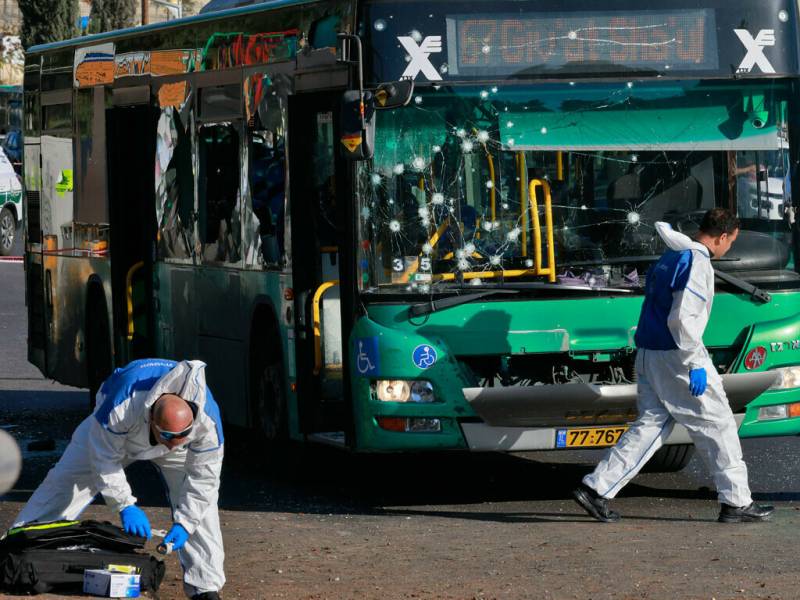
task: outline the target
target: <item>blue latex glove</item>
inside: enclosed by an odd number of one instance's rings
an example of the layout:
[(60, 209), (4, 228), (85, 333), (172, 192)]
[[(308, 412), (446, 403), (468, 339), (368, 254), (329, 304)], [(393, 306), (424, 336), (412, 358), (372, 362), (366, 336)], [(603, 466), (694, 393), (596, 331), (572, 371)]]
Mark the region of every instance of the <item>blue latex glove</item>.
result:
[(126, 533), (150, 539), (151, 535), (151, 529), (150, 524), (146, 515), (140, 508), (135, 505), (131, 505), (121, 511), (120, 515), (123, 527)]
[(689, 379), (689, 388), (692, 395), (696, 397), (701, 395), (705, 392), (707, 385), (707, 374), (704, 368), (690, 370)]
[(184, 546), (189, 537), (189, 534), (183, 526), (175, 522), (163, 540), (165, 544), (169, 543), (173, 543), (173, 551), (178, 551)]

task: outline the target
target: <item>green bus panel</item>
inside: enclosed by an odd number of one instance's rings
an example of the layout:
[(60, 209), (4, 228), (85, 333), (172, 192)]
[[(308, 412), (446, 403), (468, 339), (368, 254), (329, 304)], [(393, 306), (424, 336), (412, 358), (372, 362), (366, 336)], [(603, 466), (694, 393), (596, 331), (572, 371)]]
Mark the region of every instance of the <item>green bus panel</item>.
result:
[[(475, 385), (458, 361), (456, 356), (487, 356), (569, 352), (580, 353), (588, 352), (609, 353), (633, 349), (633, 336), (641, 305), (641, 297), (596, 298), (525, 301), (482, 301), (436, 312), (425, 317), (408, 319), (408, 304), (371, 304), (368, 316), (357, 321), (350, 342), (358, 449), (385, 451), (465, 447), (457, 419), (477, 417), (462, 395), (462, 388)], [(767, 350), (764, 363), (753, 371), (800, 364), (800, 350), (771, 351), (772, 342), (800, 339), (800, 301), (796, 293), (775, 293), (770, 305), (756, 305), (741, 295), (721, 293), (716, 296), (714, 310), (705, 337), (706, 345), (714, 351), (737, 345), (740, 349), (732, 360), (732, 372), (747, 372), (743, 359), (751, 349), (761, 346)], [(742, 437), (800, 434), (800, 419), (757, 421), (758, 406), (800, 401), (800, 390), (767, 391), (749, 405), (740, 432)], [(379, 402), (374, 396), (371, 384), (376, 379), (427, 379), (433, 384), (437, 402), (428, 404)], [(378, 416), (397, 417), (440, 418), (442, 423), (441, 433), (394, 432), (381, 429), (376, 420)], [(363, 376), (358, 370), (358, 350), (372, 344), (378, 348), (374, 370)], [(412, 354), (420, 345), (430, 345), (437, 353), (436, 363), (426, 369), (418, 368)]]

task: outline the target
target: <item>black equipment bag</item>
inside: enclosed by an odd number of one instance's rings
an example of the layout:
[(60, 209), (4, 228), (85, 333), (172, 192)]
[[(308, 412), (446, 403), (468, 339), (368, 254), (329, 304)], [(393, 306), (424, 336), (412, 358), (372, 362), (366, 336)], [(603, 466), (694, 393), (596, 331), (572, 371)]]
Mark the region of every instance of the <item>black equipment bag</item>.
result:
[(82, 591), (84, 569), (104, 569), (113, 564), (134, 566), (140, 571), (140, 583), (142, 591), (157, 590), (165, 574), (164, 562), (143, 551), (145, 539), (127, 534), (120, 528), (109, 523), (88, 520), (83, 522), (73, 521), (59, 521), (47, 523), (32, 523), (20, 528), (11, 529), (5, 538), (0, 541), (0, 590), (18, 593), (40, 593), (52, 591)]

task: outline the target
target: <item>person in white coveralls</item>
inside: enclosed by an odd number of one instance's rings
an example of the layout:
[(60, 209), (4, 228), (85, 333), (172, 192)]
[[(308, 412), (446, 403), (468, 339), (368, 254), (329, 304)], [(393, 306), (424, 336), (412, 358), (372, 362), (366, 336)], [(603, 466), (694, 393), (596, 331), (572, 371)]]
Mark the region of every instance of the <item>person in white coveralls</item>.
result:
[(217, 505), (224, 446), (224, 440), (219, 409), (205, 381), (205, 364), (199, 361), (176, 362), (162, 359), (141, 359), (116, 370), (106, 380), (97, 394), (95, 411), (79, 425), (63, 455), (31, 497), (15, 520), (14, 528), (34, 521), (75, 520), (99, 492), (113, 512), (118, 513), (126, 532), (148, 538), (152, 534), (147, 516), (137, 505), (123, 469), (134, 461), (149, 460), (163, 477), (172, 511), (173, 524), (164, 540), (177, 550), (184, 573), (184, 591), (192, 600), (217, 600), (225, 581), (223, 568), (224, 552)]
[(618, 521), (621, 516), (609, 508), (608, 503), (641, 469), (669, 436), (676, 421), (684, 426), (713, 476), (721, 506), (719, 522), (761, 521), (769, 518), (774, 508), (756, 504), (752, 501), (736, 423), (719, 376), (702, 340), (712, 307), (715, 277), (711, 257), (721, 258), (727, 253), (739, 233), (739, 220), (725, 209), (715, 208), (705, 214), (695, 241), (675, 231), (665, 222), (656, 223), (656, 230), (669, 248), (647, 275), (644, 301), (635, 338), (637, 348), (636, 367), (638, 390), (638, 418), (597, 466), (573, 493), (575, 500), (595, 519), (606, 522)]

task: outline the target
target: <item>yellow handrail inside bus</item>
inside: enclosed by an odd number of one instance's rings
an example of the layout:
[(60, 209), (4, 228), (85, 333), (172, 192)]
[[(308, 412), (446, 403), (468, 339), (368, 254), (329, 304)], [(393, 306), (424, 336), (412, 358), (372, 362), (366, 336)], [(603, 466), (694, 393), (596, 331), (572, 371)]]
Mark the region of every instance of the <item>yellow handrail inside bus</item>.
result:
[(563, 157), (563, 151), (558, 151), (556, 156), (557, 160), (557, 181), (564, 181)]
[(542, 273), (537, 273), (535, 269), (515, 269), (517, 270), (487, 271), (462, 272), (458, 274), (454, 273), (443, 273), (434, 275), (432, 279), (435, 281), (452, 281), (462, 277), (464, 280), (481, 279), (506, 278), (512, 278), (535, 275), (539, 275)]
[(486, 153), (491, 181), (490, 196), (490, 204), (492, 227), (496, 221), (496, 178), (494, 162), (493, 158), (490, 152), (486, 149)]
[(127, 314), (127, 338), (130, 342), (133, 338), (134, 333), (133, 310), (133, 298), (132, 279), (135, 273), (144, 266), (144, 261), (139, 261), (132, 266), (128, 271), (126, 277)]
[(528, 200), (526, 191), (527, 189), (527, 169), (525, 156), (524, 152), (517, 152), (517, 163), (519, 183), (520, 210), (521, 218), (521, 253), (523, 257), (527, 257), (527, 239), (528, 217)]
[[(433, 248), (435, 248), (441, 237), (449, 226), (449, 217), (446, 217), (433, 234), (429, 238), (427, 243)], [(420, 260), (422, 257), (422, 252), (415, 261), (409, 265), (409, 267), (403, 272), (403, 281), (407, 281), (411, 274), (415, 274), (419, 268)]]
[(313, 326), (314, 342), (314, 367), (313, 371), (314, 375), (319, 375), (322, 369), (321, 329), (320, 308), (320, 301), (323, 294), (332, 287), (339, 285), (339, 280), (332, 280), (321, 284), (317, 289), (314, 294), (312, 302)]
[[(531, 208), (534, 239), (534, 252), (535, 270), (537, 275), (547, 275), (550, 282), (556, 282), (556, 272), (554, 250), (554, 240), (552, 210), (552, 198), (549, 183), (543, 179), (532, 179), (529, 185), (529, 197)], [(545, 199), (545, 219), (548, 267), (542, 268), (541, 235), (536, 191), (539, 186), (543, 188)]]

